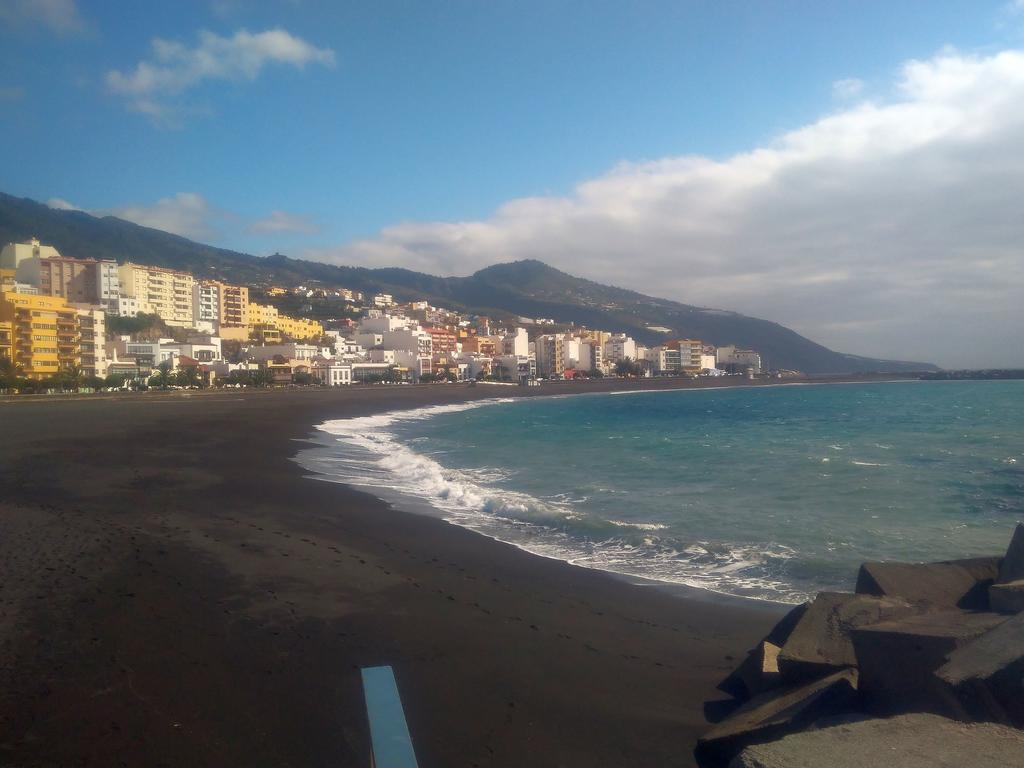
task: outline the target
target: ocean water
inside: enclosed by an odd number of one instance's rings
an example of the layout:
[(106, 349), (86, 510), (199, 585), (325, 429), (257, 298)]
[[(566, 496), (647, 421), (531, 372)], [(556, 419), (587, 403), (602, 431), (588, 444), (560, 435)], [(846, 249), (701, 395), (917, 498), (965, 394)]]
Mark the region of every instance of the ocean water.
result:
[(487, 401), (322, 423), (322, 445), (303, 452), (297, 459), (318, 478), (348, 483), (542, 555), (627, 575), (694, 586), (747, 597), (793, 603), (821, 589), (851, 589), (859, 563), (873, 558), (924, 561), (1003, 552), (1017, 520), (1024, 518), (1024, 380), (787, 386), (673, 391)]

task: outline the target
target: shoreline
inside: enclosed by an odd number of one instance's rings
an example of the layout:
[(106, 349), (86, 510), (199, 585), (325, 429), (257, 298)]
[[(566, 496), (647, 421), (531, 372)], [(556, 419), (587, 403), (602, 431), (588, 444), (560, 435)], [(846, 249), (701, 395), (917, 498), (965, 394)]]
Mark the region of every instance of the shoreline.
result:
[[(373, 496), (394, 509), (405, 513), (430, 517), (499, 543), (513, 547), (531, 557), (538, 557), (605, 574), (638, 587), (658, 588), (668, 594), (685, 598), (712, 602), (717, 601), (747, 606), (764, 604), (769, 609), (792, 608), (796, 603), (728, 592), (706, 586), (645, 576), (579, 562), (579, 558), (570, 550), (560, 553), (549, 553), (533, 548), (525, 541), (515, 541), (493, 532), (458, 521), (452, 513), (437, 505), (429, 498), (389, 486), (381, 488), (336, 475), (310, 465), (316, 463), (316, 456), (304, 458), (307, 453), (329, 452), (339, 441), (338, 436), (323, 429), (321, 425), (313, 425), (309, 440), (310, 447), (300, 451), (291, 459), (304, 470), (306, 479), (335, 484)], [(503, 405), (513, 402), (513, 398), (494, 398), (466, 404), (466, 408)], [(550, 395), (554, 398), (608, 394), (649, 394), (652, 390), (631, 390), (611, 393), (581, 393), (577, 395)], [(385, 416), (408, 413), (408, 410), (387, 410), (373, 415)], [(442, 406), (427, 406), (424, 410)], [(671, 390), (653, 390), (658, 393)]]
[[(421, 765), (576, 766), (691, 764), (695, 740), (710, 727), (704, 704), (726, 698), (714, 688), (786, 608), (708, 593), (698, 596), (535, 555), (432, 517), (408, 513), (340, 483), (309, 482), (293, 457), (321, 421), (504, 395), (483, 387), (433, 386), (340, 390), (180, 393), (135, 396), (42, 398), (1, 410), (7, 436), (0, 457), (0, 762), (24, 765), (95, 763), (194, 765), (253, 764), (366, 765), (367, 739), (358, 668), (383, 663), (394, 666)], [(596, 389), (567, 382), (539, 393), (511, 391), (511, 396), (578, 394)], [(657, 381), (648, 390), (678, 387), (678, 382)]]
[[(501, 532), (493, 532), (459, 521), (453, 513), (438, 505), (430, 498), (392, 486), (378, 487), (333, 474), (325, 469), (308, 466), (301, 461), (304, 451), (300, 451), (293, 459), (306, 469), (310, 479), (338, 484), (373, 495), (395, 508), (408, 513), (434, 517), (492, 540), (513, 546), (528, 555), (563, 562), (573, 566), (604, 573), (638, 586), (659, 588), (668, 593), (695, 599), (734, 601), (748, 605), (764, 604), (774, 607), (792, 607), (798, 603), (768, 597), (738, 594), (709, 586), (640, 575), (584, 563), (570, 550), (552, 554), (531, 547), (529, 543), (504, 537)], [(534, 390), (528, 392), (528, 396), (552, 399), (589, 396), (649, 394), (659, 392), (697, 391), (742, 386), (750, 383), (733, 379), (717, 385), (652, 387), (635, 389), (617, 389), (596, 391), (547, 393)], [(903, 383), (919, 381), (915, 379), (870, 377), (865, 378), (851, 377), (840, 379), (822, 379), (801, 381), (771, 380), (760, 382), (761, 386), (770, 385), (774, 387)], [(496, 393), (491, 397), (466, 402), (459, 410), (508, 404), (516, 400), (515, 393), (523, 390), (515, 387), (496, 386), (489, 388)], [(323, 429), (324, 424), (314, 424), (310, 453), (327, 450), (343, 441), (335, 434)], [(381, 411), (373, 416), (393, 416), (399, 421), (408, 410), (399, 408)], [(448, 406), (428, 406), (417, 411), (438, 408), (442, 414)], [(667, 381), (684, 382), (680, 379), (655, 379), (658, 383)], [(359, 450), (348, 444), (344, 450)], [(620, 387), (628, 383), (618, 380)], [(423, 418), (430, 418), (431, 414), (424, 413)]]

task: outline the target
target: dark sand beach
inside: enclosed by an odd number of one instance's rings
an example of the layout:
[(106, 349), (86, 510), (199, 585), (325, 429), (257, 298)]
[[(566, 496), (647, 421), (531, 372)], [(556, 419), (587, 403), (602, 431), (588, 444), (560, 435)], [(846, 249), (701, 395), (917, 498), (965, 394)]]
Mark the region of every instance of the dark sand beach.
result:
[(421, 766), (691, 766), (694, 742), (706, 728), (704, 701), (724, 698), (714, 687), (782, 613), (778, 606), (675, 593), (531, 555), (430, 517), (407, 514), (343, 485), (309, 480), (291, 459), (321, 420), (472, 398), (627, 388), (610, 381), (586, 387), (570, 384), (524, 389), (454, 386), (159, 394), (0, 401), (0, 765), (254, 766), (367, 766), (368, 740), (358, 669), (388, 663), (395, 669)]

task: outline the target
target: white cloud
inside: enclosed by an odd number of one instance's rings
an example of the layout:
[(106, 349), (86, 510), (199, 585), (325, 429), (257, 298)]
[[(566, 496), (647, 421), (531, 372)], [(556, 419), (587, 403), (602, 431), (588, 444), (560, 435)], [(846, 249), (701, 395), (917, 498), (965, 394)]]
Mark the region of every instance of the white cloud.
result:
[(205, 242), (217, 242), (229, 236), (240, 236), (247, 234), (274, 236), (293, 234), (311, 234), (318, 231), (311, 217), (276, 210), (261, 218), (249, 221), (234, 213), (212, 204), (201, 194), (194, 192), (180, 192), (148, 204), (130, 204), (104, 208), (83, 208), (65, 199), (56, 197), (48, 199), (47, 204), (51, 209), (73, 211), (81, 210), (98, 217), (113, 216), (144, 226)]
[(864, 81), (857, 78), (845, 78), (833, 82), (832, 87), (832, 93), (835, 98), (840, 99), (849, 99), (859, 95), (863, 92), (865, 85)]
[(275, 210), (265, 217), (254, 221), (250, 227), (251, 231), (257, 234), (313, 234), (317, 232), (318, 228), (310, 217), (298, 214), (289, 213), (279, 210)]
[(0, 5), (0, 21), (19, 26), (28, 25), (37, 25), (42, 26), (60, 35), (74, 34), (84, 31), (86, 26), (74, 0), (4, 0)]
[(307, 254), (314, 258), (343, 263), (402, 266), (447, 274), (463, 274), (492, 263), (534, 257), (576, 274), (692, 304), (726, 308), (776, 320), (837, 349), (858, 354), (929, 360), (945, 365), (1024, 365), (1019, 330), (1024, 323), (1024, 216), (1024, 51), (1009, 50), (985, 57), (946, 51), (930, 59), (905, 63), (895, 83), (897, 98), (887, 103), (863, 102), (785, 134), (771, 143), (721, 161), (696, 156), (672, 157), (645, 163), (624, 163), (602, 176), (579, 184), (570, 196), (511, 200), (484, 221), (403, 223), (385, 229), (375, 238)]
[[(214, 221), (223, 215), (208, 203), (202, 195), (191, 192), (182, 192), (170, 197), (163, 198), (151, 205), (132, 205), (89, 211), (95, 215), (112, 215), (138, 224), (194, 239), (216, 239), (217, 233)], [(50, 204), (54, 208), (52, 200)]]
[(48, 207), (57, 210), (61, 210), (74, 211), (81, 210), (79, 207), (64, 199), (55, 197), (49, 199), (47, 202)]
[(254, 80), (268, 64), (279, 64), (304, 69), (307, 64), (317, 64), (333, 68), (335, 61), (334, 51), (328, 48), (318, 48), (282, 29), (273, 29), (254, 34), (242, 29), (229, 38), (207, 31), (200, 31), (198, 44), (191, 48), (179, 42), (155, 38), (152, 43), (152, 58), (138, 63), (134, 69), (126, 72), (111, 69), (106, 76), (106, 84), (111, 91), (128, 99), (131, 109), (161, 120), (178, 107), (171, 100), (188, 90), (210, 80)]

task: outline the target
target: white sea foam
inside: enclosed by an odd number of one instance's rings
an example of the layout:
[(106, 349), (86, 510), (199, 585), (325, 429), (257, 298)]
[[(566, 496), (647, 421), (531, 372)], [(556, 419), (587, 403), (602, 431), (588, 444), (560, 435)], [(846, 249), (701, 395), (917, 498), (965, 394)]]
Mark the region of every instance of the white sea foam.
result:
[(333, 440), (325, 448), (303, 451), (296, 460), (320, 479), (344, 483), (378, 492), (394, 501), (410, 498), (425, 501), (447, 521), (507, 542), (535, 554), (591, 568), (733, 594), (791, 602), (802, 600), (807, 596), (765, 573), (765, 562), (788, 560), (794, 552), (777, 544), (751, 545), (699, 542), (686, 547), (657, 535), (668, 527), (659, 523), (592, 519), (585, 514), (583, 499), (566, 495), (543, 499), (497, 486), (511, 474), (503, 468), (450, 469), (410, 446), (421, 448), (430, 441), (400, 438), (395, 429), (401, 424), (511, 401), (506, 398), (430, 407), (324, 422), (318, 428)]
[(668, 526), (663, 524), (655, 523), (632, 522), (613, 520), (606, 521), (612, 525), (624, 528), (631, 528), (644, 531), (652, 531), (665, 530)]

